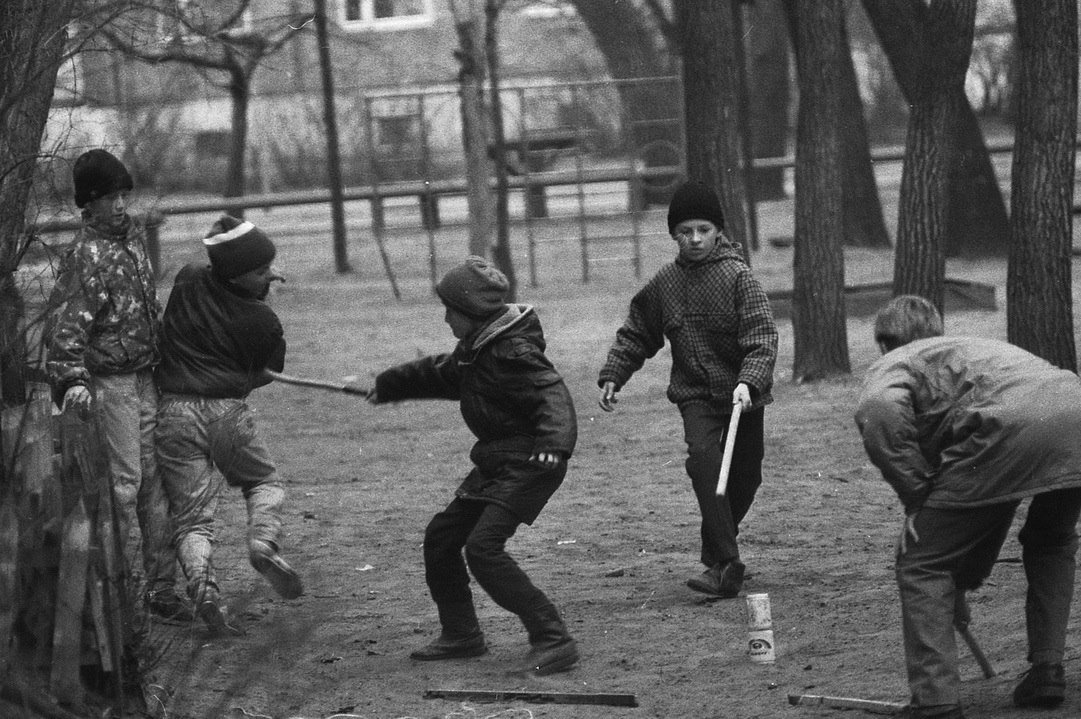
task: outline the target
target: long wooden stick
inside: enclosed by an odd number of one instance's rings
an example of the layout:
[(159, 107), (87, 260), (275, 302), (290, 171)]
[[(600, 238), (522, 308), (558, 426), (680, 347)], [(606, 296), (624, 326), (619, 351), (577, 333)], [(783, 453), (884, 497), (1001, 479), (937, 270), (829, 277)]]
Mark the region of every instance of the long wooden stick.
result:
[(996, 676), (996, 672), (969, 629), (967, 624), (959, 624), (954, 626), (965, 642), (973, 656), (982, 670), (984, 677), (989, 679)]
[(909, 706), (905, 703), (889, 702), (856, 698), (815, 695), (806, 695), (788, 694), (788, 700), (791, 705), (804, 706), (821, 706), (840, 709), (861, 709), (872, 713), (885, 714), (899, 714)]
[(724, 446), (722, 461), (716, 492), (716, 496), (723, 496), (726, 492), (729, 474), (734, 448), (736, 433), (742, 409), (742, 403), (734, 402)]
[(478, 701), (500, 701), (517, 700), (535, 703), (581, 704), (637, 707), (638, 703), (635, 694), (583, 693), (568, 693), (543, 691), (477, 690), (431, 689), (425, 691), (424, 698), (461, 699), (470, 699)]
[(293, 376), (268, 370), (264, 370), (266, 374), (276, 381), (285, 384), (324, 389), (367, 397), (369, 393), (366, 389), (339, 382), (333, 382), (325, 380)]

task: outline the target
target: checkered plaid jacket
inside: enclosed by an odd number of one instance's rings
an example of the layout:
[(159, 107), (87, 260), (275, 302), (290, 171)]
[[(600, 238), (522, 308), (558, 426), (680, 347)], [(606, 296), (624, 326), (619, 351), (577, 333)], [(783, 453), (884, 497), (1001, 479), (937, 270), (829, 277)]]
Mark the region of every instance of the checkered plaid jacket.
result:
[(755, 408), (770, 403), (773, 371), (777, 353), (777, 332), (768, 298), (742, 257), (738, 245), (718, 244), (706, 259), (691, 263), (680, 258), (664, 267), (633, 297), (627, 319), (618, 332), (599, 376), (599, 386), (610, 380), (620, 389), (643, 364), (663, 347), (666, 337), (671, 344), (672, 365), (667, 397), (676, 405), (695, 400), (730, 402), (735, 385), (745, 381), (751, 389)]

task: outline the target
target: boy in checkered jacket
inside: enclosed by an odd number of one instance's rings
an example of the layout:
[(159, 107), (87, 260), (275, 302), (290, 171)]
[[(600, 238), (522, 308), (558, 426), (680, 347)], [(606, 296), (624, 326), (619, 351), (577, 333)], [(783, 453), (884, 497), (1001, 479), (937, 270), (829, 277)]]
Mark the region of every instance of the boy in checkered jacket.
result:
[[(628, 316), (619, 331), (599, 375), (601, 409), (614, 411), (617, 395), (633, 374), (669, 341), (671, 345), (672, 364), (667, 396), (681, 410), (688, 453), (685, 465), (701, 510), (701, 561), (706, 571), (686, 581), (691, 589), (719, 598), (737, 597), (742, 587), (746, 567), (740, 560), (737, 538), (739, 524), (750, 509), (761, 480), (761, 465), (764, 453), (764, 406), (772, 402), (771, 387), (777, 348), (777, 332), (768, 298), (744, 259), (740, 247), (724, 236), (724, 216), (714, 191), (701, 183), (689, 182), (677, 189), (668, 208), (668, 228), (679, 249), (678, 257), (659, 271), (632, 299)], [(735, 403), (741, 404), (742, 413), (736, 437), (726, 494), (715, 495), (722, 461), (722, 444)]]

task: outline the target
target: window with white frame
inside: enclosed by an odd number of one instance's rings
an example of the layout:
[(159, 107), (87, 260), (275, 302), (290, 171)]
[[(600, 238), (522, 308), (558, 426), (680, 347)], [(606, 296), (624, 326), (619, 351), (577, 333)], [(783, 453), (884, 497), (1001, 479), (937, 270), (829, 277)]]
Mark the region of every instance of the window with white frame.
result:
[(432, 24), (434, 17), (432, 0), (341, 0), (339, 19), (344, 30), (393, 30), (413, 28)]

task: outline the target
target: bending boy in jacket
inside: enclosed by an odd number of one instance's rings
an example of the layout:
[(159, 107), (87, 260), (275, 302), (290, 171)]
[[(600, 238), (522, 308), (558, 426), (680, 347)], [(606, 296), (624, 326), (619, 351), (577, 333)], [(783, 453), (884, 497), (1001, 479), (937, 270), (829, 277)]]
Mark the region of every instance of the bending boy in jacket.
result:
[[(682, 416), (688, 455), (685, 464), (701, 511), (701, 561), (706, 571), (687, 580), (689, 588), (719, 598), (735, 598), (742, 588), (745, 570), (737, 541), (738, 528), (751, 506), (761, 482), (761, 465), (764, 454), (764, 406), (772, 402), (771, 387), (777, 348), (777, 332), (768, 298), (742, 257), (739, 245), (729, 242), (724, 234), (724, 215), (714, 192), (701, 183), (689, 182), (678, 188), (670, 203), (667, 228), (680, 249), (675, 261), (664, 266), (632, 299), (628, 316), (618, 332), (599, 376), (601, 409), (614, 411), (618, 392), (644, 363), (663, 347), (666, 339), (671, 343), (672, 364), (667, 398), (677, 405)], [(725, 495), (716, 495), (723, 455), (722, 448), (733, 407), (738, 402), (742, 411)]]
[(445, 320), (458, 341), (453, 353), (431, 356), (388, 369), (378, 375), (369, 400), (376, 404), (410, 399), (439, 398), (459, 401), (463, 418), (477, 439), (470, 453), (474, 466), (456, 491), (454, 499), (427, 526), (423, 542), (426, 581), (438, 611), (442, 632), (434, 641), (410, 655), (416, 660), (440, 660), (483, 655), (487, 649), (473, 603), (468, 572), (499, 606), (517, 615), (526, 629), (530, 646), (523, 669), (541, 675), (567, 670), (578, 661), (577, 647), (554, 605), (506, 551), (505, 545), (522, 523), (531, 525), (563, 480), (577, 439), (576, 414), (564, 381), (544, 354), (545, 342), (539, 320), (531, 306), (504, 303), (509, 283), (501, 272), (481, 257), (470, 257), (443, 277), (435, 288), (445, 307)]
[(277, 250), (271, 240), (254, 224), (223, 215), (203, 241), (211, 264), (189, 264), (178, 272), (163, 318), (162, 360), (155, 375), (161, 394), (157, 439), (158, 462), (177, 525), (177, 551), (197, 613), (214, 633), (238, 633), (227, 621), (212, 561), (214, 538), (213, 523), (224, 482), (242, 491), (248, 513), (248, 546), (250, 563), (284, 599), (294, 599), (304, 592), (299, 576), (278, 553), (284, 491), (265, 443), (257, 433), (253, 413), (245, 401), (250, 392), (273, 381), (264, 370), (282, 371), (286, 347), (281, 322), (265, 300), (272, 282), (283, 280), (272, 265)]
[(1075, 576), (1076, 527), (1081, 509), (1081, 386), (1078, 376), (1010, 344), (992, 339), (943, 337), (942, 317), (928, 300), (914, 296), (898, 296), (876, 316), (875, 339), (884, 355), (868, 370), (855, 417), (867, 454), (899, 497), (906, 514), (897, 551), (895, 572), (901, 601), (904, 645), (913, 716), (962, 718), (954, 623), (968, 618), (964, 592), (978, 587), (990, 574), (1021, 500), (1032, 498), (1019, 537), (1028, 587), (1025, 611), (1030, 669), (1013, 693), (1014, 704), (1021, 707), (1053, 707), (1063, 702), (1065, 691), (1063, 657)]
[(73, 168), (76, 207), (81, 208), (83, 225), (60, 265), (50, 300), (51, 310), (45, 332), (48, 344), (47, 367), (56, 403), (65, 411), (73, 409), (84, 413), (93, 410), (104, 445), (119, 521), (118, 533), (126, 556), (134, 526), (138, 524), (145, 576), (144, 601), (147, 610), (166, 619), (191, 620), (191, 610), (174, 591), (176, 561), (167, 499), (154, 464), (154, 437), (158, 398), (151, 373), (159, 360), (161, 306), (157, 298), (155, 274), (146, 251), (144, 227), (128, 213), (128, 195), (134, 184), (124, 164), (109, 152), (95, 148), (78, 157)]

